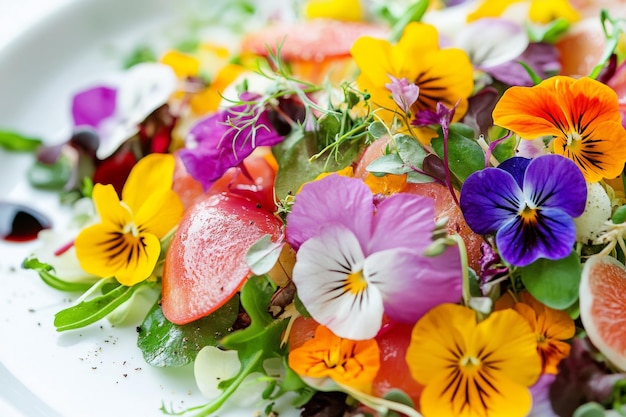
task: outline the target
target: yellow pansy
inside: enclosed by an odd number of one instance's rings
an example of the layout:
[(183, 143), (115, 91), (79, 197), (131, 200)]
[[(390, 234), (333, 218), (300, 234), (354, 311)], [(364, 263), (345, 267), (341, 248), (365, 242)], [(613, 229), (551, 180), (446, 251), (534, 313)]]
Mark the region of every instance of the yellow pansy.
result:
[(320, 18), (328, 18), (349, 21), (359, 21), (363, 19), (363, 11), (360, 0), (308, 0), (304, 7), (304, 16), (309, 19)]
[(575, 323), (566, 312), (553, 309), (539, 302), (527, 290), (518, 294), (517, 302), (510, 293), (507, 293), (496, 302), (496, 309), (512, 308), (525, 318), (535, 333), (537, 341), (537, 351), (542, 361), (543, 373), (556, 374), (559, 362), (568, 356), (571, 348), (570, 344), (565, 341), (575, 336)]
[(541, 24), (547, 24), (559, 18), (563, 18), (570, 23), (574, 23), (580, 19), (580, 15), (572, 5), (566, 0), (486, 0), (473, 12), (468, 14), (467, 21), (470, 22), (486, 17), (500, 17), (511, 5), (518, 4), (526, 5), (529, 7), (528, 14), (530, 21)]
[[(472, 64), (466, 52), (457, 48), (440, 49), (437, 29), (431, 25), (414, 22), (408, 25), (397, 44), (392, 44), (385, 40), (369, 37), (359, 38), (352, 47), (351, 53), (361, 71), (357, 81), (359, 89), (366, 91), (371, 95), (371, 101), (375, 107), (384, 109), (378, 113), (386, 122), (390, 122), (396, 114), (402, 114), (393, 98), (388, 85), (395, 80), (415, 84), (419, 89), (417, 100), (411, 105), (410, 110), (413, 115), (422, 110), (436, 111), (438, 101), (452, 109), (458, 103), (453, 121), (459, 121), (467, 111), (468, 99), (474, 88)], [(436, 134), (431, 129), (421, 128), (417, 133), (419, 140), (427, 144)]]
[(150, 277), (154, 270), (161, 253), (160, 240), (177, 225), (183, 215), (183, 206), (177, 194), (171, 190), (174, 167), (174, 157), (169, 154), (150, 154), (139, 161), (132, 170), (124, 186), (121, 201), (112, 185), (95, 184), (92, 196), (96, 210), (100, 218), (100, 223), (87, 227), (80, 232), (75, 241), (76, 253), (82, 268), (87, 272), (100, 277), (114, 277), (123, 285), (132, 286)]
[(371, 391), (372, 383), (380, 367), (379, 351), (377, 342), (373, 339), (358, 341), (342, 338), (336, 335), (325, 326), (319, 325), (316, 329), (314, 338), (304, 343), (289, 353), (288, 361), (289, 367), (302, 377), (319, 378), (330, 378), (338, 384), (347, 386), (366, 393)]
[(495, 312), (481, 322), (477, 322), (476, 313), (467, 307), (453, 304), (441, 304), (431, 310), (417, 322), (413, 330), (410, 344), (407, 350), (406, 358), (411, 376), (425, 387), (420, 399), (421, 412), (426, 417), (484, 417), (495, 416), (522, 417), (527, 415), (531, 408), (531, 395), (528, 387), (535, 383), (541, 373), (541, 361), (536, 351), (536, 339), (528, 323), (516, 312), (510, 309)]

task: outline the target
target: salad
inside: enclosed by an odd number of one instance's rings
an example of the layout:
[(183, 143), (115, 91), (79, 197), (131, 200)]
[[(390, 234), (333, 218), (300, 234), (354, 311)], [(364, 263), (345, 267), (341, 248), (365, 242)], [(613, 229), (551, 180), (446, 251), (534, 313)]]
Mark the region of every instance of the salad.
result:
[(33, 187), (56, 193), (71, 214), (71, 225), (59, 231), (23, 207), (3, 237), (21, 241), (36, 236), (40, 244), (21, 265), (51, 287), (78, 297), (53, 315), (53, 326), (61, 333), (136, 316), (137, 348), (148, 365), (164, 369), (193, 365), (196, 384), (207, 401), (178, 411), (163, 404), (163, 415), (215, 416), (244, 394), (253, 397), (268, 416), (277, 414), (276, 401), (286, 401), (303, 416), (623, 416), (626, 381), (626, 271), (624, 165), (626, 161), (626, 45), (624, 39), (626, 3), (619, 1), (550, 0), (412, 1), (307, 0), (284, 8), (245, 2), (223, 3), (222, 36), (201, 37), (163, 49), (139, 48), (124, 61), (117, 78), (93, 84), (71, 96), (72, 134), (54, 146), (11, 130), (0, 131), (0, 144), (9, 151), (31, 152), (37, 157), (27, 176)]

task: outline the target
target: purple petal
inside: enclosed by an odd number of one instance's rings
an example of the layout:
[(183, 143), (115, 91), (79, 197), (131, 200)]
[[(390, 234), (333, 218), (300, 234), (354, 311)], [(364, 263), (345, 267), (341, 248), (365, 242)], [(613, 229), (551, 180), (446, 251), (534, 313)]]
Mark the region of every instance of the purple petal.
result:
[(392, 82), (384, 85), (392, 93), (392, 97), (394, 101), (405, 113), (409, 112), (411, 106), (417, 101), (419, 94), (419, 87), (405, 78), (398, 79), (389, 74), (388, 76)]
[(373, 221), (373, 227), (371, 239), (365, 251), (366, 255), (383, 250), (403, 247), (412, 249), (418, 253), (422, 253), (431, 243), (431, 239), (435, 224), (434, 202), (433, 198), (404, 193), (399, 193), (386, 198), (378, 205)]
[(524, 62), (542, 79), (546, 78), (553, 73), (557, 73), (560, 69), (560, 65), (558, 61), (558, 51), (553, 45), (538, 43), (531, 43), (526, 50), (518, 59), (492, 67), (483, 69), (497, 80), (509, 85), (532, 86), (534, 83), (526, 70), (518, 61)]
[(372, 272), (377, 272), (371, 280), (372, 285), (376, 285), (382, 295), (386, 314), (395, 321), (410, 323), (414, 323), (433, 307), (442, 303), (457, 303), (462, 295), (462, 278), (460, 258), (458, 248), (450, 247), (441, 256), (431, 257), (425, 257), (404, 249), (387, 250), (370, 255), (365, 262), (365, 269), (371, 277)]
[(520, 157), (512, 157), (502, 162), (498, 167), (498, 168), (506, 171), (512, 175), (515, 179), (521, 190), (524, 185), (524, 178), (526, 170), (531, 160), (532, 159)]
[[(221, 111), (201, 120), (191, 128), (188, 138), (188, 148), (180, 151), (181, 158), (191, 176), (202, 183), (205, 189), (209, 187), (217, 180), (230, 168), (238, 165), (259, 146), (273, 146), (284, 139), (274, 130), (266, 112), (259, 109), (251, 110), (246, 104)], [(240, 126), (238, 130), (235, 126)]]
[(537, 210), (537, 217), (535, 221), (523, 222), (521, 216), (517, 216), (497, 231), (496, 238), (496, 244), (503, 259), (514, 266), (525, 266), (540, 258), (556, 260), (564, 258), (570, 254), (576, 238), (576, 230), (572, 217), (560, 209), (544, 208)]
[(504, 170), (496, 168), (488, 168), (474, 173), (467, 178), (462, 187), (460, 199), (460, 206), (467, 223), (474, 232), (480, 234), (488, 234), (495, 233), (501, 226), (515, 218), (523, 206), (523, 195), (513, 176)]
[(106, 86), (98, 86), (78, 93), (73, 97), (72, 106), (72, 114), (75, 126), (90, 126), (94, 128), (98, 127), (102, 121), (112, 116), (115, 112), (116, 104), (117, 90)]
[(527, 201), (531, 201), (536, 207), (547, 208), (558, 208), (573, 217), (581, 216), (585, 208), (587, 196), (587, 187), (582, 172), (572, 160), (558, 155), (544, 155), (534, 159), (529, 163), (524, 180), (524, 191)]
[(372, 193), (368, 187), (360, 180), (333, 174), (320, 180), (305, 184), (300, 193), (296, 196), (294, 205), (287, 219), (287, 240), (296, 250), (305, 241), (319, 234), (322, 229), (327, 225), (337, 224), (346, 227), (354, 233), (360, 243), (362, 248), (366, 248), (370, 239), (374, 206)]
[(559, 417), (553, 410), (549, 395), (551, 383), (552, 384), (557, 376), (553, 374), (542, 374), (534, 385), (529, 388), (532, 396), (532, 408), (530, 414), (526, 417)]

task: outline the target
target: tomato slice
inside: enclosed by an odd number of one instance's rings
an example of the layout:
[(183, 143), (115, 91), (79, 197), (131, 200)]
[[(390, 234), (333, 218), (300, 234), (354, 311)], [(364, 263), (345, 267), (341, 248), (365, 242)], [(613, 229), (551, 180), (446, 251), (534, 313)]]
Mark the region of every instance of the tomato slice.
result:
[(229, 300), (241, 287), (250, 273), (244, 258), (250, 247), (264, 235), (270, 234), (274, 241), (278, 239), (281, 233), (282, 222), (269, 211), (250, 200), (231, 194), (215, 194), (205, 196), (187, 210), (173, 238), (165, 259), (162, 282), (162, 309), (166, 318), (176, 324), (185, 324), (210, 314)]

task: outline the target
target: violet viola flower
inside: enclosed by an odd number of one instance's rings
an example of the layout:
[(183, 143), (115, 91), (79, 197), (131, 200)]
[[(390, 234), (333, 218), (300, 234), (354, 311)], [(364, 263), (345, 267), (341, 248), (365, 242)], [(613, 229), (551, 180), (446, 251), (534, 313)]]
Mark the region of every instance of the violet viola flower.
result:
[(422, 255), (431, 243), (431, 236), (434, 229), (434, 201), (427, 197), (401, 193), (376, 201), (368, 187), (360, 180), (334, 174), (305, 185), (296, 197), (291, 213), (287, 217), (287, 240), (298, 253), (292, 277), (302, 303), (315, 320), (331, 329), (338, 336), (354, 340), (374, 338), (382, 326), (383, 312), (393, 321), (414, 323), (432, 307), (446, 302), (457, 303), (461, 297), (462, 271), (459, 252), (456, 247), (449, 247), (441, 255), (431, 257)]
[(262, 96), (246, 92), (241, 95), (241, 100), (247, 103), (223, 109), (201, 120), (192, 127), (187, 138), (187, 147), (179, 152), (180, 157), (191, 176), (203, 184), (204, 189), (208, 189), (215, 181), (222, 177), (229, 168), (237, 166), (259, 146), (271, 146), (280, 142), (284, 139), (273, 127), (268, 111), (265, 107), (252, 103)]
[(584, 178), (579, 168), (570, 160), (558, 155), (543, 155), (531, 160), (526, 158), (516, 157), (506, 160), (496, 168), (488, 168), (474, 173), (467, 178), (461, 190), (460, 206), (467, 223), (473, 231), (479, 234), (495, 234), (497, 247), (503, 260), (514, 266), (525, 266), (540, 258), (556, 260), (569, 256), (576, 238), (576, 231), (573, 219), (583, 213), (586, 204), (587, 188)]

